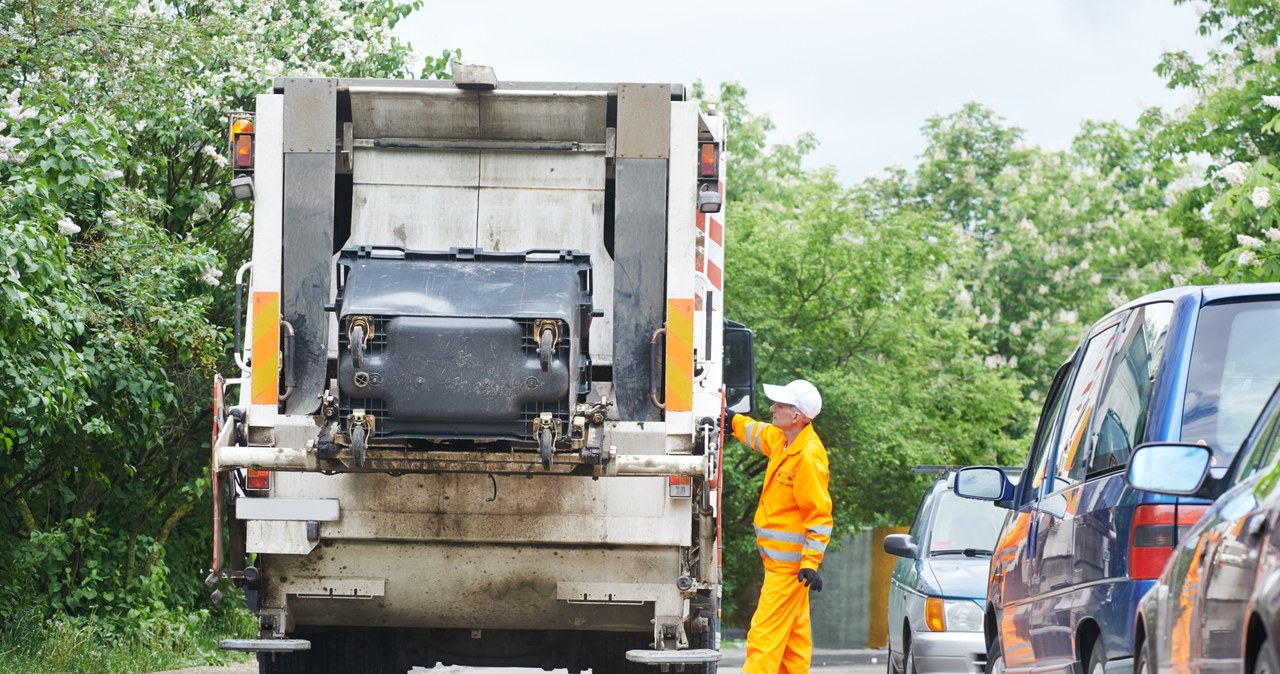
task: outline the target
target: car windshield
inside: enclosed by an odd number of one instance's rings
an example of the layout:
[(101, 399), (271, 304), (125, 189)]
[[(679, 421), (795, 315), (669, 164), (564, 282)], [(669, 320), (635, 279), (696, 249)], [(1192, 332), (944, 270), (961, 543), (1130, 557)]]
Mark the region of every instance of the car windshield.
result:
[(991, 502), (961, 498), (949, 490), (939, 493), (931, 529), (929, 549), (930, 554), (955, 554), (970, 549), (989, 554), (993, 550), (1008, 510), (997, 507)]
[(1267, 301), (1211, 305), (1202, 309), (1193, 346), (1187, 383), (1181, 441), (1206, 444), (1215, 450), (1214, 463), (1219, 469), (1228, 466), (1280, 379), (1280, 349), (1276, 348), (1275, 335), (1280, 333), (1280, 301)]

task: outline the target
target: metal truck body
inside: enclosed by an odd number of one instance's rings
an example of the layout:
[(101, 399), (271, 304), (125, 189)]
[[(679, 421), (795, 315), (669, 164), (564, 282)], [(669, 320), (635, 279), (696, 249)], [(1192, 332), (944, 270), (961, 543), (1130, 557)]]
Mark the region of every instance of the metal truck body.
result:
[[(467, 67), (448, 82), (280, 78), (257, 102), (249, 137), (232, 144), (238, 194), (254, 199), (253, 260), (246, 267), (248, 297), (239, 375), (215, 386), (214, 466), (217, 535), (210, 584), (227, 577), (248, 590), (259, 620), (259, 639), (225, 642), (224, 647), (259, 651), (262, 671), (384, 671), (442, 663), (523, 665), (619, 671), (665, 660), (692, 671), (715, 671), (720, 586), (717, 520), (721, 423), (726, 398), (750, 396), (750, 380), (726, 388), (724, 375), (722, 117), (700, 111), (679, 85), (500, 83), (487, 71)], [(743, 347), (729, 346), (749, 370), (749, 332)]]

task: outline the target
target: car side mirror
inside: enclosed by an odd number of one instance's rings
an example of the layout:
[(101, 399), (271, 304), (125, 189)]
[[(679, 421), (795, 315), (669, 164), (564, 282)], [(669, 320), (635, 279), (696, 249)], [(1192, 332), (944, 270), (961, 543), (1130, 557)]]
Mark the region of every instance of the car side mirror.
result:
[(964, 467), (954, 474), (953, 491), (959, 496), (969, 499), (994, 502), (996, 506), (1008, 508), (1012, 502), (1014, 487), (1001, 468), (988, 466)]
[(1176, 496), (1198, 495), (1209, 473), (1212, 461), (1212, 451), (1208, 446), (1185, 443), (1150, 443), (1138, 446), (1131, 454), (1125, 476), (1128, 483), (1134, 488), (1145, 491)]
[(883, 547), (885, 552), (891, 555), (910, 559), (914, 559), (918, 558), (918, 547), (909, 534), (893, 534), (885, 537), (883, 541)]

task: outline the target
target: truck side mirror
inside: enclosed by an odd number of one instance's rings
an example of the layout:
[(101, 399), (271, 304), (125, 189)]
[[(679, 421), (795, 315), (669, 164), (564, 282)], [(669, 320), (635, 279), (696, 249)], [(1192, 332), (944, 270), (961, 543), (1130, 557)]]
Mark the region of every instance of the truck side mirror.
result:
[(724, 384), (726, 392), (726, 409), (739, 414), (750, 414), (755, 408), (755, 373), (752, 331), (740, 323), (726, 320), (723, 337), (724, 341)]

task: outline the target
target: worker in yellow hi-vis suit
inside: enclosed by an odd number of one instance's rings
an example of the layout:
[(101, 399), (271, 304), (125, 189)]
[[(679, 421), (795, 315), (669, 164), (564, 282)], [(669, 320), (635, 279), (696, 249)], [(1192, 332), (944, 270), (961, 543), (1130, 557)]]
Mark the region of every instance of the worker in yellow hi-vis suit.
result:
[(809, 590), (821, 591), (822, 580), (818, 570), (832, 531), (832, 502), (828, 489), (829, 473), (827, 451), (810, 423), (821, 412), (822, 400), (817, 388), (805, 380), (795, 380), (785, 386), (764, 385), (765, 395), (772, 400), (772, 424), (756, 421), (744, 415), (731, 415), (734, 437), (770, 458), (754, 520), (757, 544), (766, 571), (759, 602), (747, 636), (747, 656), (742, 670), (747, 674), (808, 674), (812, 651)]

